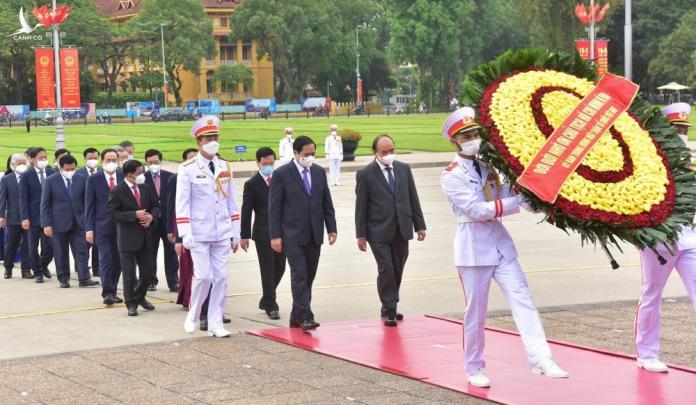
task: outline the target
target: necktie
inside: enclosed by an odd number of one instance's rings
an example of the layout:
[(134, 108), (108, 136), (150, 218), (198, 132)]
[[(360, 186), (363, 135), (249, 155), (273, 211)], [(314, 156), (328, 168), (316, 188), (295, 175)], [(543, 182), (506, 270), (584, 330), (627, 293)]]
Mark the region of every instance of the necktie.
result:
[(115, 186), (114, 178), (113, 176), (109, 176), (109, 183), (108, 185), (110, 190), (112, 190)]
[(309, 179), (309, 169), (307, 168), (305, 168), (303, 172), (303, 180), (306, 190), (309, 195), (311, 195), (311, 185)]
[(272, 176), (269, 176), (267, 179), (267, 185), (270, 186), (272, 181)]
[(213, 162), (214, 161), (210, 161), (208, 166), (209, 166), (210, 171), (214, 174), (215, 174), (215, 166)]
[(89, 174), (90, 176), (94, 174), (94, 169), (89, 169)]
[(476, 160), (474, 160), (473, 163), (474, 168), (481, 179), (482, 179), (482, 174), (479, 162)]
[(67, 179), (67, 189), (69, 197), (72, 199), (73, 195), (72, 190), (72, 181), (69, 179)]
[(158, 197), (160, 196), (160, 181), (159, 174), (155, 174), (154, 177), (155, 190)]
[(139, 208), (143, 208), (141, 206), (141, 200), (139, 191), (137, 185), (133, 185), (135, 186), (132, 186), (133, 191), (136, 202)]
[(42, 170), (39, 171), (39, 176), (40, 184), (43, 185), (45, 180), (44, 171)]
[(395, 179), (392, 172), (392, 167), (388, 166), (384, 168), (387, 172), (388, 178), (388, 183), (392, 194), (396, 193), (395, 183)]

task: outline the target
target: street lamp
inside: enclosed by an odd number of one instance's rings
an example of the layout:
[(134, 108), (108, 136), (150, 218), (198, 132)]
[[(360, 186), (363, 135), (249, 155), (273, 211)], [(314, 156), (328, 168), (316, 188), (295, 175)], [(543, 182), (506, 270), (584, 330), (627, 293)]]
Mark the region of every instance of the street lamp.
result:
[[(62, 117), (62, 99), (61, 88), (60, 65), (60, 59), (59, 55), (60, 51), (59, 36), (59, 25), (54, 23), (52, 27), (53, 31), (54, 58), (56, 91), (56, 99), (57, 115), (55, 123), (56, 123), (56, 137), (55, 141), (57, 150), (65, 147), (64, 125), (64, 121)], [(56, 0), (52, 0), (52, 8), (54, 12), (57, 8)]]
[(164, 25), (163, 23), (160, 24), (161, 38), (162, 63), (163, 83), (163, 94), (164, 104), (165, 110), (167, 107), (167, 99), (168, 93), (167, 88), (166, 65), (165, 54), (163, 29)]
[(627, 80), (632, 80), (632, 11), (632, 7), (631, 0), (626, 0), (625, 5), (625, 13), (624, 42), (625, 46), (624, 53), (624, 68), (625, 72), (624, 75)]
[(330, 97), (330, 86), (332, 86), (332, 82), (330, 80), (328, 81), (327, 82), (327, 91), (326, 96), (329, 97)]
[(359, 101), (362, 106), (362, 95), (360, 94), (362, 86), (361, 85), (359, 66), (360, 55), (359, 50), (359, 29), (368, 27), (366, 22), (361, 24), (357, 25), (355, 30), (356, 36), (356, 105)]

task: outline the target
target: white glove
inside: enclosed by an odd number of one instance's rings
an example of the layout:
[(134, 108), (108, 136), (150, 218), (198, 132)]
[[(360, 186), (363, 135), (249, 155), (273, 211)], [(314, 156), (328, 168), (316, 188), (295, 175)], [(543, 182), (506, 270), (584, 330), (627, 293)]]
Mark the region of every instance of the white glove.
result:
[(195, 242), (193, 236), (190, 234), (188, 234), (183, 236), (182, 241), (184, 247), (189, 250), (193, 249)]

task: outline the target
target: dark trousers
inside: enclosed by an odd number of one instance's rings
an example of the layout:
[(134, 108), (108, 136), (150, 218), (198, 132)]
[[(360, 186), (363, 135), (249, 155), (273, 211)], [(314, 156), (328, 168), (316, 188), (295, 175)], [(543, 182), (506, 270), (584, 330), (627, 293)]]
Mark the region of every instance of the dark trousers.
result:
[(119, 279), (121, 275), (121, 264), (116, 239), (116, 233), (108, 236), (96, 234), (95, 239), (96, 244), (93, 248), (93, 252), (97, 251), (99, 255), (99, 271), (102, 288), (102, 297), (109, 295), (117, 296), (117, 287)]
[(312, 284), (316, 275), (321, 249), (321, 245), (317, 245), (311, 242), (302, 246), (289, 244), (284, 246), (284, 250), (290, 267), (291, 275), (291, 287), (293, 299), (293, 307), (289, 318), (293, 321), (301, 322), (308, 319), (313, 319), (314, 315), (311, 309)]
[[(152, 231), (152, 241), (153, 249), (152, 251), (155, 264), (155, 270), (157, 267), (157, 258), (160, 241), (161, 239), (164, 249), (164, 261), (167, 284), (170, 289), (176, 287), (179, 282), (178, 276), (179, 264), (174, 245), (167, 239), (166, 228), (162, 219), (160, 217), (158, 226)], [(153, 277), (152, 283), (156, 285), (158, 284), (158, 279), (155, 271)]]
[[(35, 274), (40, 274), (43, 270), (48, 270), (48, 266), (53, 259), (53, 255), (51, 241), (47, 236), (45, 236), (41, 227), (32, 225), (28, 231), (28, 243), (30, 267)], [(41, 253), (39, 256), (39, 244), (41, 249)]]
[[(140, 250), (133, 252), (120, 252), (120, 259), (123, 275), (123, 285), (124, 297), (127, 307), (135, 307), (144, 299), (151, 279), (154, 272), (154, 263), (149, 244), (145, 244)], [(136, 285), (136, 264), (139, 271), (139, 280)]]
[(99, 269), (99, 255), (98, 248), (95, 243), (95, 245), (87, 244), (87, 253), (89, 258), (91, 255), (91, 266), (93, 274), (97, 273)]
[(369, 242), (372, 251), (377, 263), (378, 268), (377, 287), (383, 310), (395, 310), (399, 301), (399, 291), (404, 268), (408, 257), (409, 251), (408, 241), (403, 239), (398, 229), (393, 239), (387, 242)]
[(31, 272), (30, 271), (28, 241), (27, 231), (22, 230), (21, 225), (6, 225), (6, 241), (4, 253), (4, 265), (6, 270), (12, 270), (17, 250), (20, 249), (21, 261), (21, 270), (23, 274)]
[(270, 311), (279, 309), (276, 299), (276, 289), (280, 282), (285, 271), (286, 263), (286, 257), (284, 253), (277, 253), (272, 250), (270, 244), (262, 243), (255, 244), (260, 269), (263, 295), (259, 303), (259, 308), (263, 310)]
[(88, 258), (84, 231), (78, 228), (74, 228), (67, 232), (54, 232), (51, 238), (57, 277), (59, 281), (65, 282), (70, 280), (70, 265), (69, 254), (71, 249), (75, 263), (75, 267), (79, 281), (86, 281), (90, 279), (90, 274), (87, 268)]

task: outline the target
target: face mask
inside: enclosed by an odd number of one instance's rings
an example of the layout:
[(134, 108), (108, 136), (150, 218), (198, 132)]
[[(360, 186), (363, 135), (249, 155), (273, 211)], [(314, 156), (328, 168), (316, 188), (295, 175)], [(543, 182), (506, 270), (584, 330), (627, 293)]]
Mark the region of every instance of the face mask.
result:
[(43, 170), (47, 167), (48, 163), (48, 161), (46, 160), (40, 160), (38, 161), (37, 161), (36, 165), (38, 169)]
[(203, 151), (210, 155), (216, 155), (219, 150), (219, 143), (216, 141), (211, 141), (202, 146)]
[(481, 139), (475, 139), (462, 143), (458, 142), (461, 150), (461, 154), (465, 156), (473, 156), (477, 155), (481, 144)]
[(331, 135), (335, 137), (336, 135), (337, 137), (337, 131), (331, 131)]
[(145, 175), (142, 173), (137, 176), (136, 176), (135, 180), (135, 184), (140, 185), (144, 184), (145, 182)]
[(153, 164), (148, 167), (150, 168), (148, 168), (151, 173), (156, 174), (160, 171), (160, 165), (154, 164)]
[(287, 134), (286, 137), (287, 135), (287, 139), (292, 139), (292, 134)]
[(683, 142), (687, 147), (688, 145), (688, 135), (685, 135), (679, 134), (679, 137)]
[(70, 180), (72, 179), (75, 173), (75, 170), (70, 170), (72, 171), (62, 171), (62, 175), (67, 179)]
[(104, 169), (107, 173), (111, 173), (115, 172), (119, 165), (115, 162), (109, 162), (104, 165)]
[(308, 168), (312, 165), (314, 160), (314, 156), (308, 156), (304, 157), (300, 157), (299, 159), (299, 163), (302, 167), (307, 168)]
[(274, 170), (274, 167), (271, 165), (267, 166), (261, 166), (260, 169), (260, 173), (264, 176), (268, 177), (269, 175), (270, 177)]
[(20, 175), (24, 174), (27, 170), (27, 165), (25, 164), (20, 164), (15, 167), (15, 172), (19, 173)]
[(122, 160), (118, 162), (118, 165), (121, 169), (123, 166), (126, 161), (127, 160)]
[(129, 154), (128, 156), (128, 160), (133, 160), (134, 158), (132, 154)]
[(377, 157), (382, 164), (386, 166), (391, 166), (396, 158), (396, 154), (392, 153), (384, 156), (379, 156)]
[(92, 169), (96, 168), (98, 164), (98, 160), (96, 159), (90, 159), (86, 161), (86, 166), (91, 169)]

